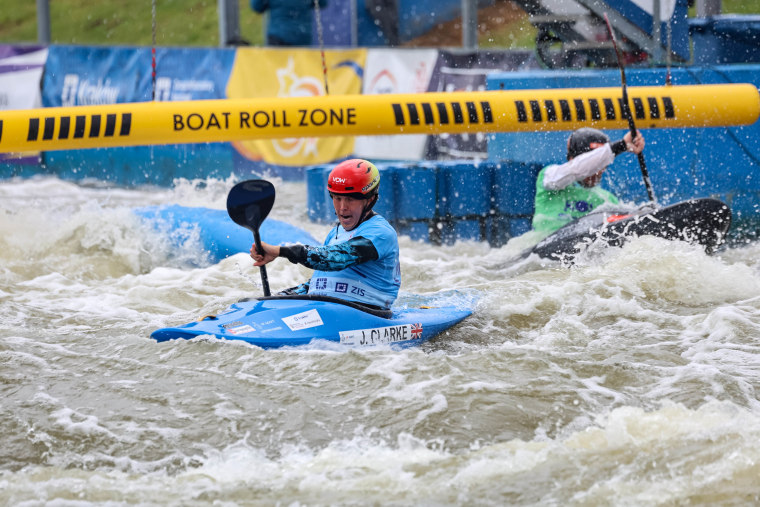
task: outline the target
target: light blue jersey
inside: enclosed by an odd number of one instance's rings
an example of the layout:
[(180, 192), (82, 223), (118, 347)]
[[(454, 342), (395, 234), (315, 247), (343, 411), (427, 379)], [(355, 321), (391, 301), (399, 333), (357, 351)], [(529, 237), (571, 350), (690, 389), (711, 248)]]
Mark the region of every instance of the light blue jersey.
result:
[(324, 246), (333, 246), (347, 241), (352, 238), (362, 237), (371, 242), (378, 254), (378, 259), (356, 264), (336, 271), (315, 270), (309, 284), (309, 294), (337, 297), (342, 299), (389, 308), (397, 297), (401, 282), (398, 239), (396, 232), (385, 218), (379, 215), (374, 215), (354, 229), (347, 232), (340, 224), (332, 229), (325, 239)]

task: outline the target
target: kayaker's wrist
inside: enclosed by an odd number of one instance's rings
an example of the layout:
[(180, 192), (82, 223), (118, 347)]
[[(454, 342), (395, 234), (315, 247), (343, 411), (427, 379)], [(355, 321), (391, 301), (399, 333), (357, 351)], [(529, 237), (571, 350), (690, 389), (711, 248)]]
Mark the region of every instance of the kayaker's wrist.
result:
[(615, 156), (617, 156), (627, 151), (629, 151), (628, 146), (624, 138), (616, 142), (615, 142), (610, 145), (612, 151)]
[(306, 259), (306, 250), (304, 246), (296, 244), (288, 246), (286, 245), (280, 246), (278, 256), (287, 258), (290, 262), (296, 264), (302, 262)]

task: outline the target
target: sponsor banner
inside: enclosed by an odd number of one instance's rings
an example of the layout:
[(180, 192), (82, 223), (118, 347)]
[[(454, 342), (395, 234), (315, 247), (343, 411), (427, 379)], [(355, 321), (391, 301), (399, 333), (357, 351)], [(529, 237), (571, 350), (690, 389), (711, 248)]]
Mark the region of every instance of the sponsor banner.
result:
[[(208, 177), (215, 173), (225, 178), (233, 170), (230, 146), (205, 144), (178, 146), (170, 144), (184, 141), (172, 138), (159, 139), (149, 133), (143, 142), (133, 143), (108, 142), (116, 139), (123, 140), (131, 130), (130, 109), (123, 113), (107, 114), (103, 109), (123, 103), (142, 103), (149, 108), (153, 107), (153, 60), (151, 48), (51, 46), (43, 82), (43, 105), (48, 107), (41, 121), (40, 138), (44, 139), (45, 161), (46, 167), (57, 174), (70, 175), (75, 178), (90, 177), (122, 182), (148, 176), (151, 181), (171, 181), (179, 177)], [(155, 104), (196, 101), (203, 99), (224, 99), (227, 80), (234, 61), (234, 49), (213, 49), (157, 48), (156, 57)], [(78, 142), (89, 138), (88, 147), (151, 145), (117, 150), (94, 150), (90, 152), (65, 151), (78, 148)], [(70, 113), (54, 120), (51, 116), (55, 106), (69, 109)], [(92, 114), (85, 114), (81, 108), (93, 108)], [(55, 121), (55, 136), (49, 129)], [(53, 141), (62, 144), (54, 148)], [(79, 168), (72, 175), (71, 168)], [(76, 141), (70, 145), (66, 140)]]
[[(151, 48), (51, 46), (44, 77), (42, 103), (46, 107), (97, 105), (151, 101), (153, 97), (152, 62)], [(180, 101), (224, 98), (226, 84), (234, 59), (234, 50), (188, 49), (158, 48), (156, 56), (155, 101)]]
[[(48, 52), (46, 48), (34, 46), (26, 46), (22, 47), (6, 45), (0, 45), (0, 110), (29, 109), (40, 107), (41, 103), (40, 84), (44, 67)], [(23, 164), (34, 164), (39, 162), (39, 152), (28, 152), (27, 153), (5, 154), (0, 153), (0, 159)]]
[[(281, 98), (308, 98), (325, 96), (324, 73), (320, 50), (302, 49), (238, 48), (233, 69), (227, 87), (227, 96), (232, 99), (276, 97)], [(246, 158), (286, 166), (298, 166), (320, 164), (348, 156), (354, 151), (354, 137), (299, 137), (294, 137), (263, 140), (242, 141), (233, 143), (237, 151)], [(336, 99), (343, 95), (356, 95), (360, 93), (366, 57), (366, 49), (324, 52), (327, 71), (329, 98)], [(301, 119), (310, 126), (320, 126), (332, 121), (331, 112), (326, 109), (309, 111), (308, 117)], [(267, 125), (271, 127), (286, 127), (284, 115), (278, 118), (272, 112)], [(291, 122), (299, 122), (297, 112), (289, 115)], [(350, 104), (343, 103), (341, 109), (349, 108)], [(254, 122), (262, 118), (261, 114)]]
[[(440, 92), (481, 91), (486, 90), (486, 76), (495, 71), (537, 70), (541, 67), (533, 51), (488, 52), (473, 52), (455, 53), (441, 50), (428, 90)], [(484, 159), (488, 157), (486, 136), (485, 132), (457, 134), (444, 134), (427, 138), (425, 159), (451, 159), (474, 158)]]
[[(425, 93), (428, 89), (431, 77), (438, 58), (438, 51), (433, 49), (396, 50), (390, 49), (368, 49), (362, 90), (362, 94)], [(357, 156), (373, 160), (418, 160), (423, 158), (427, 136), (418, 134), (401, 136), (357, 136), (354, 152)]]

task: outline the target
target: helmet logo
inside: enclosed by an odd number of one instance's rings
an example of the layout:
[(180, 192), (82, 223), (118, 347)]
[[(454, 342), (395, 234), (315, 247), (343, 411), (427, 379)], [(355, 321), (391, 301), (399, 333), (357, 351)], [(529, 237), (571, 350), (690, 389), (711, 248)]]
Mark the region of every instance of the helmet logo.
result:
[(332, 178), (333, 182), (338, 183), (345, 184), (347, 180), (346, 178), (334, 177)]
[(377, 174), (373, 180), (363, 187), (361, 191), (363, 193), (374, 187), (378, 182), (379, 178), (379, 174)]

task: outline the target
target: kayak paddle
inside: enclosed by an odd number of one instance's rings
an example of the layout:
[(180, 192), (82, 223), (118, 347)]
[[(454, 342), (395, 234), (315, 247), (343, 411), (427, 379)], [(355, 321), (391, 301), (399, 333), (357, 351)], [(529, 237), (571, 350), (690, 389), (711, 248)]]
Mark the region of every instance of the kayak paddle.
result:
[[(606, 13), (604, 13), (604, 17), (607, 27), (608, 32), (612, 41), (621, 75), (622, 87), (622, 95), (621, 108), (623, 116), (627, 119), (630, 131), (633, 139), (637, 134), (633, 116), (629, 105), (626, 80), (625, 72), (623, 62), (621, 56), (612, 27)], [(648, 173), (643, 153), (637, 154), (639, 164), (649, 199), (651, 202), (656, 203), (654, 192)]]
[[(230, 217), (234, 222), (252, 231), (256, 247), (257, 253), (263, 253), (259, 231), (259, 227), (272, 209), (275, 198), (275, 190), (273, 185), (265, 180), (246, 180), (235, 185), (230, 191), (227, 198), (227, 210)], [(264, 296), (270, 296), (270, 290), (265, 266), (261, 265), (260, 270)]]

